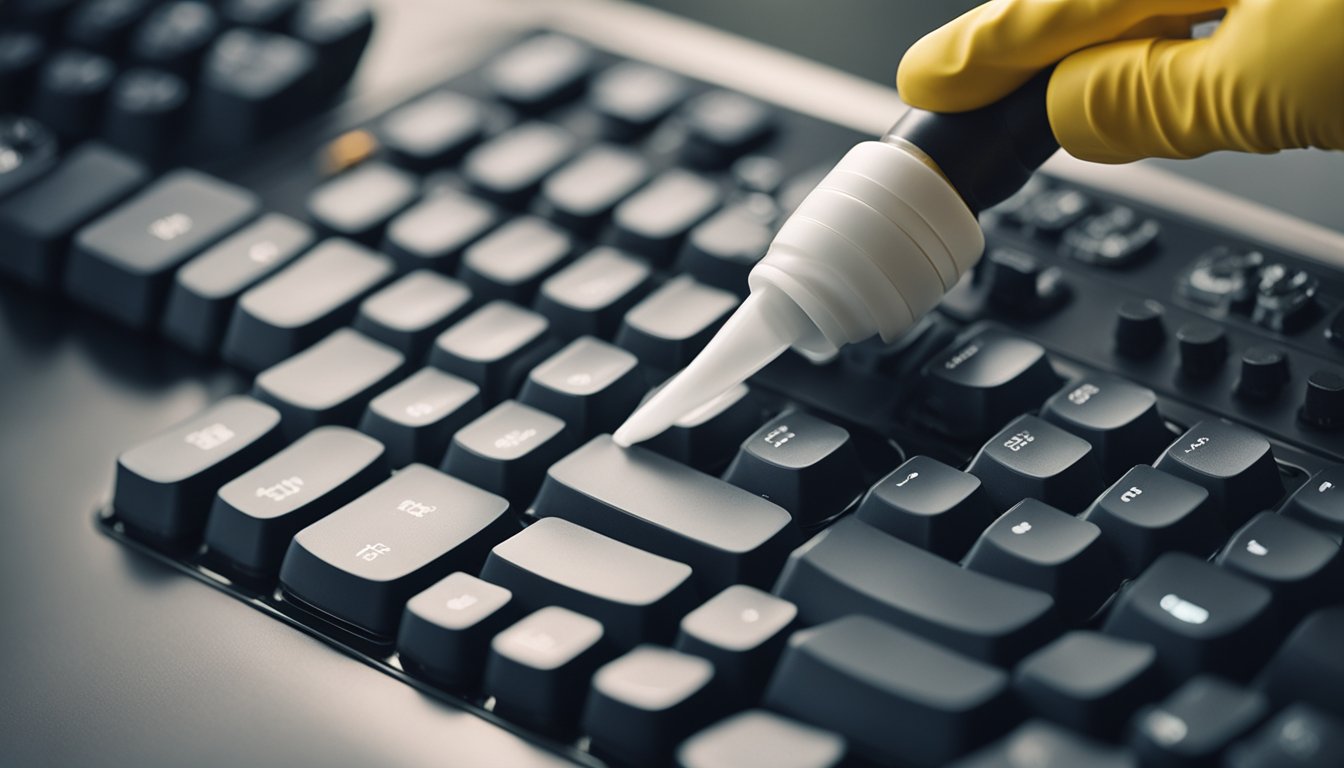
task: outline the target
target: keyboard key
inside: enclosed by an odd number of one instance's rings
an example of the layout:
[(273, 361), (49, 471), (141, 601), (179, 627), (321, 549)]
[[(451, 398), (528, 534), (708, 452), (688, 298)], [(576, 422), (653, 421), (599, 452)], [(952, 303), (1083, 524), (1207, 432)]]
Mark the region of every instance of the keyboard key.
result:
[(1103, 487), (1095, 455), (1089, 443), (1037, 417), (1026, 415), (1015, 420), (988, 441), (972, 461), (967, 471), (981, 480), (994, 509), (1008, 509), (1024, 499), (1034, 498), (1071, 513), (1081, 512), (1096, 497)]
[(737, 456), (724, 474), (724, 480), (767, 499), (789, 511), (798, 526), (808, 528), (818, 525), (840, 513), (864, 490), (857, 453), (847, 430), (802, 412), (795, 411), (782, 414), (767, 422), (743, 442)]
[(140, 330), (158, 322), (176, 268), (187, 260), (257, 216), (261, 203), (253, 193), (196, 171), (178, 170), (160, 179), (131, 200), (77, 232), (65, 281), (66, 290), (84, 305)]
[(1149, 255), (1160, 230), (1157, 220), (1145, 217), (1127, 206), (1115, 206), (1063, 231), (1062, 252), (1084, 263), (1115, 269), (1130, 267)]
[(0, 201), (0, 241), (6, 243), (0, 265), (8, 273), (32, 286), (45, 287), (54, 284), (61, 271), (67, 246), (76, 229), (126, 198), (148, 179), (148, 170), (131, 158), (96, 144), (86, 144), (74, 149), (50, 172)]
[(683, 114), (687, 122), (688, 135), (683, 151), (683, 158), (693, 166), (705, 168), (719, 168), (763, 143), (773, 133), (776, 117), (768, 106), (739, 94), (716, 89), (696, 97), (687, 104)]
[(204, 59), (196, 102), (197, 123), (204, 141), (217, 147), (239, 147), (253, 144), (303, 117), (312, 106), (310, 99), (317, 66), (317, 53), (312, 47), (291, 37), (262, 30), (236, 28), (225, 32), (217, 39)]
[(504, 301), (492, 301), (438, 335), (430, 354), (429, 361), (431, 365), (474, 382), (481, 387), (484, 404), (491, 405), (498, 402), (515, 390), (523, 375), (552, 348), (547, 342), (548, 323), (543, 316)]
[(336, 93), (350, 79), (371, 37), (374, 25), (373, 13), (368, 0), (309, 0), (299, 6), (290, 30), (295, 37), (314, 47), (318, 54), (317, 86), (319, 95), (325, 97)]
[(554, 333), (562, 337), (571, 339), (585, 334), (609, 339), (614, 336), (623, 316), (641, 298), (649, 281), (651, 270), (644, 262), (629, 257), (614, 249), (598, 246), (542, 281), (535, 303), (536, 310), (550, 319)]
[(1093, 376), (1074, 383), (1047, 400), (1041, 411), (1043, 418), (1088, 441), (1094, 448), (1105, 479), (1110, 482), (1119, 477), (1135, 465), (1152, 463), (1170, 443), (1171, 436), (1156, 408), (1156, 395), (1150, 390), (1113, 377)]
[(511, 591), (462, 572), (454, 572), (411, 599), (406, 605), (397, 635), (397, 649), (402, 667), (412, 674), (449, 689), (471, 693), (479, 687), (491, 639), (517, 619)]
[(478, 386), (472, 383), (429, 367), (421, 369), (371, 400), (360, 422), (359, 429), (386, 445), (389, 463), (395, 469), (414, 462), (437, 464), (444, 456), (453, 434), (482, 412)]
[(138, 62), (176, 73), (190, 79), (194, 76), (207, 49), (220, 30), (220, 20), (211, 5), (195, 0), (179, 0), (156, 7), (137, 28), (131, 38), (129, 53), (132, 59)]
[(1212, 676), (1200, 676), (1188, 681), (1161, 703), (1144, 708), (1135, 718), (1129, 743), (1143, 765), (1212, 765), (1230, 744), (1259, 725), (1270, 713), (1263, 695), (1243, 689)]
[(678, 621), (694, 604), (691, 567), (625, 544), (562, 519), (542, 519), (495, 547), (487, 559), (481, 577), (512, 590), (518, 603), (528, 610), (556, 604), (582, 613), (602, 622), (608, 641), (618, 648), (630, 648), (644, 641), (670, 641)]
[(456, 269), (461, 252), (496, 225), (498, 214), (492, 207), (472, 197), (453, 191), (443, 191), (416, 204), (394, 218), (388, 226), (382, 250), (395, 260), (400, 270), (406, 271), (426, 267), (442, 272), (450, 272)]
[(591, 233), (598, 227), (618, 204), (649, 179), (651, 172), (646, 161), (639, 155), (629, 150), (609, 145), (598, 145), (587, 150), (548, 178), (542, 185), (540, 196), (542, 209), (548, 217), (565, 227), (581, 233)]
[(1044, 349), (1035, 343), (994, 328), (988, 328), (960, 341), (924, 368), (925, 388), (925, 407), (933, 413), (935, 425), (948, 434), (971, 442), (989, 437), (1011, 419), (1024, 412), (1033, 410), (1060, 386), (1061, 381), (1046, 358)]
[(648, 258), (659, 264), (669, 263), (689, 231), (712, 213), (720, 205), (721, 193), (717, 185), (701, 176), (676, 168), (663, 172), (649, 184), (617, 206), (612, 214), (615, 231), (612, 244), (619, 248)]
[(49, 127), (65, 140), (72, 143), (88, 137), (96, 131), (107, 95), (116, 76), (116, 67), (112, 61), (102, 56), (77, 49), (66, 49), (54, 53), (45, 62), (39, 74), (29, 110), (34, 117)]
[(1336, 535), (1344, 534), (1344, 496), (1340, 495), (1344, 490), (1335, 490), (1344, 485), (1344, 468), (1330, 466), (1314, 474), (1311, 479), (1295, 492), (1284, 506), (1284, 514)]
[(1230, 530), (1237, 528), (1257, 512), (1274, 507), (1284, 493), (1284, 487), (1268, 441), (1256, 432), (1219, 420), (1205, 420), (1195, 425), (1173, 443), (1156, 463), (1155, 468), (1205, 487), (1225, 527)]
[(650, 766), (670, 763), (671, 752), (685, 737), (712, 721), (725, 707), (712, 684), (716, 673), (714, 665), (700, 657), (652, 645), (641, 645), (599, 668), (592, 678), (592, 688), (582, 715), (583, 729), (590, 737), (590, 749), (594, 754), (623, 764)]
[(1080, 517), (1100, 527), (1104, 535), (1103, 540), (1114, 552), (1116, 561), (1124, 578), (1134, 578), (1161, 554), (1167, 552), (1185, 552), (1204, 557), (1216, 549), (1222, 534), (1207, 491), (1203, 488), (1147, 466), (1135, 466), (1097, 499)]
[(772, 592), (798, 606), (800, 623), (813, 625), (853, 613), (867, 614), (918, 634), (941, 646), (996, 664), (1010, 663), (1052, 638), (1056, 632), (1053, 600), (1046, 594), (965, 569), (875, 529), (858, 519), (845, 518), (813, 537), (811, 541), (793, 552)]
[(65, 37), (68, 42), (80, 48), (115, 56), (122, 54), (131, 33), (152, 7), (150, 0), (89, 0), (80, 3), (70, 10), (65, 22)]
[(566, 423), (571, 433), (582, 441), (600, 433), (612, 432), (637, 406), (645, 389), (636, 358), (627, 351), (590, 337), (580, 337), (531, 370), (519, 397), (521, 402), (555, 415)]
[(1337, 541), (1295, 520), (1268, 511), (1258, 514), (1232, 536), (1214, 561), (1231, 571), (1263, 583), (1274, 593), (1277, 607), (1296, 618), (1316, 608), (1344, 601), (1344, 556)]
[(687, 85), (683, 79), (669, 72), (636, 62), (621, 62), (606, 69), (594, 78), (590, 88), (590, 99), (593, 109), (603, 117), (606, 134), (617, 140), (630, 140), (646, 132), (668, 115), (686, 97)]
[(713, 663), (722, 694), (741, 704), (755, 701), (761, 692), (795, 624), (798, 609), (791, 603), (749, 586), (733, 584), (682, 618), (675, 646), (678, 650), (706, 658)]
[(592, 674), (610, 655), (605, 639), (604, 625), (589, 617), (557, 606), (549, 606), (540, 609), (495, 636), (485, 671), (484, 694), (495, 699), (494, 712), (540, 734), (558, 738), (570, 738), (577, 727), (579, 716)]
[(481, 137), (485, 127), (486, 114), (481, 104), (473, 99), (448, 91), (437, 91), (391, 112), (379, 122), (377, 134), (397, 163), (413, 169), (423, 171), (444, 165), (456, 159)]
[(471, 290), (458, 281), (424, 269), (409, 273), (364, 299), (352, 326), (372, 338), (400, 350), (411, 360), (422, 360), (434, 338), (450, 325), (463, 317), (473, 296)]
[(123, 72), (112, 85), (108, 97), (103, 120), (102, 135), (110, 144), (156, 165), (163, 165), (181, 149), (175, 140), (182, 135), (188, 115), (188, 106), (192, 93), (189, 84), (177, 74), (157, 69), (138, 67)]
[(312, 344), (343, 325), (353, 314), (360, 299), (392, 276), (393, 266), (389, 259), (346, 240), (332, 239), (323, 242), (277, 273), (243, 293), (235, 307), (224, 341), (222, 353), (225, 360), (248, 371), (259, 371), (277, 363)]
[(280, 582), (286, 595), (335, 619), (380, 637), (390, 636), (397, 628), (405, 601), (454, 570), (474, 571), (490, 547), (505, 538), (513, 527), (505, 500), (417, 463), (402, 470), (352, 502), (299, 532), (291, 542), (281, 569)]
[(284, 434), (290, 439), (295, 439), (312, 429), (327, 424), (354, 426), (371, 399), (389, 385), (401, 372), (406, 359), (401, 353), (349, 329), (340, 329), (308, 349), (261, 372), (255, 379), (252, 393), (255, 397), (276, 407), (281, 413)]
[(506, 400), (457, 431), (452, 440), (442, 465), (444, 470), (473, 484), (509, 499), (516, 508), (523, 510), (535, 495), (549, 466), (562, 457), (574, 444), (573, 438), (565, 432), (565, 423), (551, 415), (513, 400)]
[(1109, 740), (1117, 738), (1131, 714), (1142, 704), (1154, 699), (1162, 690), (1156, 668), (1156, 652), (1152, 645), (1112, 637), (1091, 631), (1075, 631), (1066, 634), (1022, 660), (1014, 670), (1013, 683), (1018, 697), (1038, 715), (1078, 732)]
[(1344, 702), (1338, 694), (1344, 687), (1344, 660), (1338, 651), (1344, 644), (1344, 606), (1335, 606), (1317, 611), (1301, 621), (1279, 648), (1256, 680), (1257, 687), (1265, 691), (1276, 706), (1282, 706), (1290, 702), (1299, 701), (1318, 707), (1336, 717), (1344, 718)]
[(950, 768), (1078, 768), (1082, 766), (1089, 768), (1138, 768), (1138, 763), (1131, 753), (1097, 743), (1044, 721), (1032, 720), (1025, 723), (997, 742), (953, 764)]
[(1285, 709), (1250, 736), (1228, 752), (1224, 765), (1228, 768), (1333, 768), (1339, 755), (1344, 754), (1344, 722), (1310, 706), (1295, 704)]
[(1272, 596), (1267, 588), (1184, 553), (1169, 553), (1159, 558), (1120, 594), (1117, 602), (1112, 606), (1104, 628), (1107, 633), (1152, 644), (1158, 649), (1158, 667), (1169, 681), (1183, 680), (1200, 673), (1213, 673), (1240, 680), (1250, 675), (1268, 655), (1279, 635), (1272, 609)]
[(774, 231), (756, 215), (742, 206), (723, 209), (692, 229), (677, 261), (677, 270), (688, 273), (705, 284), (733, 292), (744, 298), (748, 293), (747, 274), (764, 255), (773, 238)]
[(646, 364), (659, 370), (676, 371), (684, 367), (700, 352), (739, 303), (739, 299), (731, 293), (699, 284), (689, 277), (679, 276), (670, 280), (626, 312), (615, 342), (632, 352)]
[(557, 516), (638, 547), (692, 566), (700, 594), (708, 595), (736, 582), (763, 586), (773, 580), (789, 548), (797, 543), (797, 535), (785, 510), (740, 489), (641, 448), (621, 449), (607, 436), (599, 436), (551, 466), (531, 512), (538, 518)]
[(648, 449), (706, 473), (719, 474), (735, 456), (737, 448), (753, 433), (764, 417), (763, 409), (746, 384), (741, 384), (685, 414), (666, 430), (643, 444)]
[[(0, 168), (0, 200), (44, 175), (56, 165), (60, 149), (57, 138), (47, 127), (30, 118), (13, 115), (0, 116), (0, 150), (8, 158), (4, 166)], [(4, 34), (0, 32), (0, 78), (3, 78)], [(0, 260), (0, 268), (6, 268), (7, 261)], [(6, 91), (0, 81), (0, 95)]]
[(765, 694), (765, 705), (784, 714), (842, 734), (861, 757), (881, 763), (926, 767), (941, 766), (1007, 730), (1014, 718), (1006, 673), (959, 655), (867, 616), (849, 616), (793, 634)]
[(846, 764), (846, 741), (835, 733), (810, 726), (765, 710), (753, 709), (733, 715), (699, 732), (684, 742), (677, 752), (677, 764), (682, 768), (729, 768), (752, 765), (780, 768), (840, 768)]
[(18, 29), (0, 30), (0, 111), (9, 112), (15, 110), (25, 102), (37, 73), (47, 54), (46, 43), (42, 36), (34, 32)]
[(118, 460), (113, 506), (119, 519), (129, 527), (159, 540), (191, 542), (200, 533), (215, 492), (228, 480), (261, 461), (281, 446), (279, 411), (247, 397), (235, 396), (220, 400), (204, 412), (122, 453)]
[(926, 456), (914, 456), (872, 487), (859, 506), (856, 516), (877, 529), (948, 559), (960, 559), (975, 541), (977, 534), (995, 519), (979, 479)]
[(542, 111), (573, 97), (582, 89), (592, 64), (592, 52), (585, 46), (569, 38), (554, 34), (543, 34), (531, 38), (506, 51), (487, 66), (483, 74), (485, 80), (500, 98), (519, 109), (531, 111)]
[(513, 219), (465, 250), (458, 272), (459, 277), (483, 301), (500, 299), (524, 305), (529, 303), (544, 279), (559, 268), (572, 252), (573, 243), (566, 233), (544, 220), (530, 216)]
[(211, 554), (223, 558), (228, 565), (250, 576), (273, 576), (279, 568), (290, 541), (296, 533), (359, 496), (389, 476), (384, 447), (377, 441), (343, 427), (322, 427), (309, 432), (283, 450), (223, 486), (215, 498), (204, 535)]
[(388, 221), (415, 201), (419, 191), (416, 178), (390, 165), (373, 162), (361, 165), (325, 183), (312, 192), (307, 203), (308, 214), (324, 231), (369, 244), (376, 243)]
[(470, 151), (463, 160), (463, 175), (477, 193), (503, 205), (519, 206), (525, 203), (540, 186), (544, 178), (572, 156), (576, 147), (576, 140), (570, 133), (556, 126), (538, 122), (529, 122), (515, 127), (489, 140)]
[(1053, 597), (1060, 612), (1073, 620), (1082, 621), (1094, 614), (1120, 585), (1121, 578), (1097, 526), (1033, 499), (1025, 499), (1014, 506), (985, 530), (964, 560), (964, 567), (1049, 593)]

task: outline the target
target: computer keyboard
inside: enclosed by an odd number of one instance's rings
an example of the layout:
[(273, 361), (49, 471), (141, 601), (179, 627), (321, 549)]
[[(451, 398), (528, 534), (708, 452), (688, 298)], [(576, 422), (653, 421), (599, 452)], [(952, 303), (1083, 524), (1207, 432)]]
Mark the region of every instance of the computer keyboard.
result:
[(716, 766), (1337, 766), (1344, 755), (1344, 500), (1344, 377), (1339, 373), (1344, 275), (1318, 262), (1228, 235), (1147, 204), (1044, 175), (983, 218), (989, 246), (981, 265), (926, 319), (893, 345), (865, 341), (820, 368), (791, 354), (639, 448), (618, 449), (608, 435), (644, 396), (692, 358), (746, 294), (745, 278), (781, 220), (859, 134), (545, 30), (515, 42), (479, 66), (384, 114), (309, 141), (292, 167), (327, 162), (327, 177), (297, 172), (301, 196), (246, 186), (196, 161), (299, 130), (349, 79), (374, 21), (364, 5), (343, 1), (148, 2), (19, 3), (0, 35), (0, 191), (1, 274), (35, 289), (56, 291), (121, 327), (239, 371), (252, 385), (120, 456), (111, 503), (96, 516), (100, 530), (434, 697), (479, 714), (581, 764)]

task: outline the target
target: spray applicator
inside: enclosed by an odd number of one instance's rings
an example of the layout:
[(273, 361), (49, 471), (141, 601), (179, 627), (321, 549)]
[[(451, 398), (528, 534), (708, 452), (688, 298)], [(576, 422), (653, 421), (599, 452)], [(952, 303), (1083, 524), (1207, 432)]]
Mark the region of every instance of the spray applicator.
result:
[(1049, 124), (1046, 107), (1047, 69), (997, 103), (972, 111), (951, 114), (909, 109), (880, 140), (860, 143), (851, 149), (786, 220), (764, 256), (747, 277), (751, 293), (697, 357), (631, 415), (612, 437), (624, 448), (658, 435), (687, 413), (741, 383), (790, 348), (818, 363), (832, 358), (842, 346), (877, 335), (887, 342), (895, 340), (938, 302), (979, 259), (985, 245), (976, 215), (1022, 188), (1034, 170), (1059, 148)]

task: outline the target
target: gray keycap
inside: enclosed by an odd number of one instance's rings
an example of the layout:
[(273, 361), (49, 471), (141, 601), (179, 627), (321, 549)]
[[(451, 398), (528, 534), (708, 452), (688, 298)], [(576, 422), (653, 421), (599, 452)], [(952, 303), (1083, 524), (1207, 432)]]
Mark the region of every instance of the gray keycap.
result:
[(443, 332), (436, 339), (429, 358), (431, 365), (474, 382), (482, 388), (482, 396), (487, 405), (497, 403), (514, 391), (525, 372), (544, 356), (550, 348), (547, 343), (548, 322), (544, 316), (505, 301), (494, 301), (480, 308)]
[(1196, 424), (1173, 443), (1155, 464), (1157, 468), (1207, 489), (1225, 527), (1235, 530), (1257, 512), (1274, 507), (1285, 491), (1269, 442), (1263, 436), (1249, 429), (1223, 421), (1210, 419)]
[(760, 693), (794, 625), (798, 608), (787, 601), (747, 585), (732, 585), (682, 618), (675, 647), (679, 650), (706, 658), (713, 662), (718, 677), (726, 694), (739, 702), (753, 700)]
[(729, 717), (697, 733), (683, 743), (677, 752), (677, 765), (681, 768), (733, 768), (750, 765), (767, 766), (774, 768), (839, 768), (844, 765), (847, 752), (845, 739), (833, 732), (813, 727), (765, 710), (753, 709)]
[(361, 420), (360, 430), (376, 438), (386, 446), (390, 465), (395, 469), (415, 461), (435, 465), (442, 460), (453, 434), (481, 413), (482, 408), (477, 384), (426, 366), (372, 399)]
[(473, 99), (449, 91), (438, 91), (391, 112), (379, 122), (377, 133), (383, 145), (388, 148), (399, 163), (417, 169), (423, 170), (444, 164), (454, 159), (479, 138), (484, 128), (485, 112), (481, 104)]
[(454, 572), (407, 602), (397, 634), (397, 648), (402, 667), (411, 673), (453, 690), (474, 692), (479, 686), (485, 665), (490, 640), (513, 621), (517, 614), (510, 591), (463, 572)]
[(591, 233), (605, 221), (615, 207), (649, 179), (651, 173), (647, 163), (642, 157), (627, 149), (608, 145), (598, 145), (587, 150), (553, 174), (543, 183), (540, 193), (540, 203), (546, 215), (565, 227), (583, 233)]
[(568, 131), (546, 123), (532, 122), (517, 126), (471, 150), (463, 160), (463, 174), (474, 191), (498, 203), (515, 206), (525, 203), (546, 177), (573, 154), (576, 141)]
[(994, 510), (1007, 510), (1026, 498), (1037, 499), (1072, 514), (1082, 512), (1103, 488), (1100, 468), (1091, 444), (1048, 422), (1026, 414), (1011, 422), (987, 441), (966, 470), (981, 480)]
[(501, 299), (524, 305), (529, 303), (543, 280), (558, 269), (572, 252), (572, 241), (568, 235), (554, 225), (539, 218), (528, 216), (514, 219), (471, 246), (464, 252), (458, 275), (482, 301)]
[(573, 736), (591, 675), (610, 655), (603, 624), (589, 617), (558, 606), (547, 606), (536, 611), (494, 637), (485, 671), (484, 694), (495, 698), (494, 711), (499, 715), (545, 735), (558, 738), (568, 738)]
[(677, 168), (662, 173), (647, 186), (618, 205), (613, 214), (615, 230), (613, 244), (620, 248), (648, 257), (658, 263), (667, 264), (675, 254), (689, 231), (712, 213), (720, 204), (721, 194), (716, 184), (701, 176)]
[(1177, 551), (1206, 556), (1215, 549), (1223, 535), (1207, 491), (1203, 488), (1147, 466), (1141, 465), (1133, 468), (1097, 499), (1081, 517), (1102, 529), (1105, 543), (1114, 550), (1123, 577), (1134, 578), (1163, 552)]
[(683, 149), (683, 157), (692, 165), (705, 168), (722, 167), (768, 138), (774, 130), (776, 116), (766, 105), (740, 94), (722, 90), (712, 90), (698, 96), (688, 103), (684, 111), (688, 127), (688, 140)]
[(443, 470), (508, 499), (520, 508), (525, 508), (534, 496), (548, 467), (564, 455), (575, 442), (566, 432), (564, 422), (554, 416), (513, 400), (506, 400), (455, 433), (442, 465)]
[(308, 199), (307, 210), (310, 217), (326, 232), (371, 244), (376, 243), (385, 225), (391, 218), (414, 202), (418, 194), (418, 184), (415, 177), (395, 167), (379, 162), (371, 162), (359, 166), (325, 183), (313, 191)]
[(683, 79), (667, 71), (634, 62), (622, 62), (606, 69), (594, 78), (590, 91), (592, 107), (605, 119), (607, 134), (620, 141), (632, 138), (650, 129), (672, 111), (685, 96), (687, 85)]
[(439, 333), (465, 315), (473, 292), (460, 282), (425, 269), (420, 269), (405, 275), (364, 299), (354, 320), (354, 328), (377, 340), (400, 350), (411, 360), (422, 360), (432, 341)]
[(674, 371), (685, 367), (704, 347), (733, 310), (737, 308), (739, 300), (736, 295), (700, 284), (685, 275), (670, 280), (627, 312), (616, 338), (616, 343), (632, 352), (648, 365), (661, 370)]
[(889, 534), (949, 559), (958, 559), (966, 553), (980, 531), (993, 521), (994, 516), (979, 479), (926, 456), (914, 456), (873, 486), (859, 506), (856, 517)]
[(518, 398), (521, 402), (551, 413), (562, 419), (576, 438), (587, 439), (600, 433), (613, 431), (637, 407), (645, 388), (637, 359), (627, 351), (591, 337), (580, 337), (532, 369)]
[(1157, 698), (1163, 690), (1156, 667), (1157, 650), (1150, 644), (1126, 640), (1090, 631), (1075, 631), (1066, 634), (1025, 658), (1014, 670), (1014, 687), (1020, 700), (1038, 715), (1078, 732), (1109, 740), (1119, 737), (1133, 712), (1142, 704)]
[(542, 110), (575, 95), (582, 86), (593, 63), (593, 53), (585, 46), (569, 38), (555, 34), (543, 34), (531, 38), (504, 52), (488, 65), (483, 74), (485, 80), (500, 98), (521, 109), (528, 110)]
[(586, 334), (608, 339), (614, 336), (623, 316), (642, 297), (652, 271), (646, 263), (608, 247), (597, 247), (549, 277), (542, 283), (535, 304), (536, 310), (551, 320), (554, 332), (561, 337), (571, 338)]
[(498, 222), (498, 214), (493, 207), (477, 199), (455, 191), (444, 190), (427, 198), (395, 217), (388, 226), (382, 250), (393, 258), (402, 271), (427, 267), (443, 272), (453, 271), (463, 250), (490, 230)]

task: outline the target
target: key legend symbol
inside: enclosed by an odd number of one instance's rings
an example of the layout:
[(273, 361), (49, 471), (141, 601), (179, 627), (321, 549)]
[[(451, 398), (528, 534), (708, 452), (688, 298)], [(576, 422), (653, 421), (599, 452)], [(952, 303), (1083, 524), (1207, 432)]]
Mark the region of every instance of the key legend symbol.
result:
[(920, 474), (917, 472), (911, 472), (900, 482), (896, 483), (896, 487), (902, 487), (904, 486), (913, 479), (917, 478)]
[(365, 545), (355, 556), (368, 562), (373, 562), (381, 555), (388, 554), (391, 550), (386, 544), (378, 543)]
[(1205, 608), (1184, 599), (1172, 593), (1168, 593), (1159, 600), (1159, 607), (1177, 619), (1185, 623), (1199, 625), (1205, 623), (1209, 617), (1209, 612)]
[(1246, 548), (1247, 552), (1258, 557), (1262, 557), (1268, 554), (1268, 550), (1265, 546), (1254, 539), (1252, 539), (1247, 542)]
[(1334, 487), (1333, 483), (1329, 481), (1324, 481), (1319, 485), (1317, 489), (1318, 493), (1324, 493)]
[(1027, 533), (1032, 529), (1032, 525), (1026, 521), (1022, 521), (1011, 527), (1011, 531), (1017, 535), (1022, 535)]
[(464, 610), (476, 604), (479, 600), (476, 596), (469, 594), (463, 594), (450, 599), (445, 602), (446, 607), (451, 610), (456, 611)]
[(1129, 503), (1142, 494), (1142, 489), (1136, 486), (1132, 487), (1121, 495), (1121, 501), (1124, 503)]

